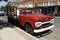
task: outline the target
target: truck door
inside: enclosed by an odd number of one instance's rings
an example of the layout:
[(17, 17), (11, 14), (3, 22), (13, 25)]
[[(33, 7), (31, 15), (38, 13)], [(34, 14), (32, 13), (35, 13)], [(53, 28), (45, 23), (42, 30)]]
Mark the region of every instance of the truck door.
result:
[(20, 13), (18, 19), (19, 24), (24, 25), (25, 21), (26, 17), (25, 19), (26, 15), (24, 11), (25, 10), (20, 10), (19, 13)]

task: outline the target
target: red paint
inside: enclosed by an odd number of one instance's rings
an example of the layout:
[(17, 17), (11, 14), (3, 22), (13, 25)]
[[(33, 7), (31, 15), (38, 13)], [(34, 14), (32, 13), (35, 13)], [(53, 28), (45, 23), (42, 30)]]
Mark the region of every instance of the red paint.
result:
[[(40, 21), (42, 22), (46, 20), (47, 17), (49, 21), (50, 20), (54, 18), (51, 16), (39, 14), (35, 13), (37, 14), (25, 14), (21, 13), (18, 17), (18, 21), (20, 25), (24, 26), (26, 22), (30, 23), (33, 29), (37, 29), (35, 26), (36, 21), (37, 22), (41, 22)], [(28, 9), (23, 9), (24, 11)], [(30, 9), (30, 8), (29, 7), (29, 9)], [(45, 27), (46, 27), (46, 26), (45, 25)]]

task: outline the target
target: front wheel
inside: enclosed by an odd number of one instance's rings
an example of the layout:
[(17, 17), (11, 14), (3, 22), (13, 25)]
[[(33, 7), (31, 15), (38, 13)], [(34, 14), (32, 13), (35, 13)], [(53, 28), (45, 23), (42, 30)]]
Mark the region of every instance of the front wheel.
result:
[(25, 31), (30, 34), (33, 35), (34, 33), (31, 25), (30, 24), (26, 24), (25, 27)]

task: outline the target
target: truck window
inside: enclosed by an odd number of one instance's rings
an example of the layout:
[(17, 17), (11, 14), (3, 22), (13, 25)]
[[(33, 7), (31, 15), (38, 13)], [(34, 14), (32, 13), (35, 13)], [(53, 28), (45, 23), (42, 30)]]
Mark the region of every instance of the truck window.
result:
[(35, 10), (37, 9), (33, 10), (35, 9), (31, 10), (26, 10), (26, 14), (35, 14), (38, 13), (36, 14), (40, 13), (40, 10)]
[(32, 10), (26, 10), (26, 14), (31, 14), (32, 12)]
[(19, 10), (19, 14), (22, 14), (22, 10)]
[(20, 10), (19, 13), (22, 14), (26, 14), (26, 10)]

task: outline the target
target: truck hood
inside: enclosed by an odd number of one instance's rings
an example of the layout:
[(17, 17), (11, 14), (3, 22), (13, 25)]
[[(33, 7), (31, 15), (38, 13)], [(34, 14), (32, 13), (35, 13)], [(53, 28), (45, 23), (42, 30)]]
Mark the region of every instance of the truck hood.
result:
[(44, 21), (53, 19), (53, 17), (51, 16), (39, 14), (28, 14), (28, 17), (34, 20), (35, 21)]

